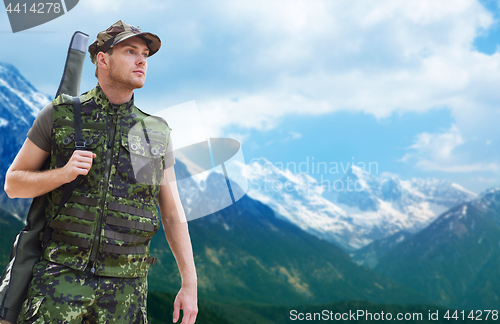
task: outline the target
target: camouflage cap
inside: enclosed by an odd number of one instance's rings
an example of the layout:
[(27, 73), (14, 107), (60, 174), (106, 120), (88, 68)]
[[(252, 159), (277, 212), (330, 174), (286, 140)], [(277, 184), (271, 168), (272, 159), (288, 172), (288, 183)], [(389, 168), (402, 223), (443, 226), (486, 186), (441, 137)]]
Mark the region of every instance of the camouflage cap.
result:
[(149, 49), (149, 56), (154, 55), (159, 49), (161, 45), (160, 39), (157, 35), (147, 32), (141, 32), (140, 28), (128, 24), (120, 20), (104, 31), (99, 32), (94, 42), (90, 45), (88, 50), (92, 61), (95, 65), (97, 55), (100, 51), (105, 52), (115, 45), (126, 39), (137, 36), (142, 38), (146, 43), (146, 44)]

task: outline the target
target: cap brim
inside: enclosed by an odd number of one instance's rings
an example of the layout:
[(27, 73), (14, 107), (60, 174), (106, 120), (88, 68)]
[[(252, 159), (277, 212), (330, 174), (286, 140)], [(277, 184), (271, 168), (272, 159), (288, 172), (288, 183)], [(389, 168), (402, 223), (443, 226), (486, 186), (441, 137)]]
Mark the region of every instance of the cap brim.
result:
[(112, 47), (127, 39), (134, 37), (139, 37), (143, 39), (146, 43), (146, 47), (147, 46), (149, 50), (149, 55), (147, 56), (151, 56), (153, 55), (159, 50), (161, 46), (161, 42), (160, 38), (156, 35), (148, 32), (143, 32), (145, 33), (131, 34), (126, 35), (123, 37), (115, 40), (115, 41), (111, 47)]

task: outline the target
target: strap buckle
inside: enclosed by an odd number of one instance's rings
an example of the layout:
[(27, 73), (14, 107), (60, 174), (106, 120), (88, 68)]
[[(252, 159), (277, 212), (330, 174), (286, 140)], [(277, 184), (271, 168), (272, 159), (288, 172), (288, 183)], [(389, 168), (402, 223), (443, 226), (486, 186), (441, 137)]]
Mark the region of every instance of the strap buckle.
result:
[(76, 140), (75, 141), (75, 148), (78, 149), (85, 150), (85, 141), (83, 140), (80, 141)]

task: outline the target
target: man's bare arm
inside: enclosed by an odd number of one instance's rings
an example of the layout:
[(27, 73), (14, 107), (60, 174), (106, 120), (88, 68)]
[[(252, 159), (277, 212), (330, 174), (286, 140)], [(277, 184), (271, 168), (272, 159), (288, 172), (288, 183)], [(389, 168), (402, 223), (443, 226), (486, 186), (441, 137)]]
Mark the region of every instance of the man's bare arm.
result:
[(4, 189), (9, 198), (31, 198), (39, 196), (51, 191), (66, 183), (70, 182), (80, 174), (86, 175), (90, 169), (95, 154), (89, 151), (74, 151), (72, 156), (68, 162), (64, 167), (51, 170), (40, 171), (40, 168), (51, 153), (42, 150), (29, 139), (26, 140), (7, 172)]
[(180, 199), (175, 178), (174, 168), (170, 167), (165, 170), (165, 178), (160, 188), (159, 203), (162, 221), (163, 226), (167, 240), (177, 262), (182, 281), (182, 286), (176, 297), (174, 304), (173, 322), (177, 322), (181, 308), (183, 311), (183, 320), (181, 324), (194, 324), (198, 310), (197, 305), (197, 279), (191, 243), (189, 235), (187, 222)]

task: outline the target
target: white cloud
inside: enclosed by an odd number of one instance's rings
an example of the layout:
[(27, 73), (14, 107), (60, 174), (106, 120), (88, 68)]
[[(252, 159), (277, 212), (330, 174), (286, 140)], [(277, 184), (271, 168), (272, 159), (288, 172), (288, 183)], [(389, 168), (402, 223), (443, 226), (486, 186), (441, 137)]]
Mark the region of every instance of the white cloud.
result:
[[(166, 76), (174, 78), (185, 75), (194, 75), (185, 84), (195, 96), (205, 98), (183, 98), (179, 103), (194, 99), (215, 112), (230, 115), (232, 110), (243, 111), (246, 118), (224, 118), (213, 125), (221, 128), (231, 123), (247, 128), (251, 120), (256, 128), (274, 127), (279, 117), (289, 114), (321, 114), (344, 110), (366, 112), (382, 119), (395, 111), (424, 111), (437, 107), (450, 107), (456, 116), (467, 115), (470, 104), (481, 104), (483, 100), (496, 101), (500, 98), (492, 88), (500, 81), (500, 54), (489, 56), (476, 52), (472, 45), (475, 37), (493, 24), (493, 16), (475, 0), (454, 0), (451, 6), (449, 0), (360, 0), (356, 1), (286, 0), (259, 0), (170, 1), (150, 0), (139, 3), (131, 1), (90, 0), (81, 2), (70, 13), (47, 24), (45, 28), (63, 30), (70, 24), (89, 33), (92, 42), (96, 33), (120, 18), (162, 36), (163, 46), (153, 64), (154, 68), (171, 70), (173, 61), (182, 68), (178, 75)], [(45, 43), (66, 45), (58, 34), (44, 36)], [(93, 75), (85, 76), (84, 84), (96, 84)], [(165, 82), (165, 74), (158, 71), (164, 80), (148, 79), (148, 84)], [(223, 84), (212, 82), (221, 77)], [(240, 98), (236, 104), (228, 98)], [(89, 14), (96, 23), (89, 24)], [(208, 68), (217, 63), (215, 71)]]
[(411, 162), (416, 161), (416, 166), (424, 170), (431, 171), (458, 172), (482, 172), (489, 171), (498, 172), (500, 169), (500, 164), (491, 162), (474, 162), (464, 163), (465, 158), (456, 153), (456, 148), (465, 143), (460, 131), (456, 125), (452, 125), (449, 130), (443, 133), (422, 133), (418, 134), (414, 143), (408, 148), (412, 152), (405, 154), (401, 160), (403, 162)]
[(290, 114), (320, 115), (343, 110), (368, 113), (380, 118), (388, 117), (395, 112), (422, 112), (437, 108), (448, 108), (457, 124), (444, 134), (421, 134), (413, 146), (413, 159), (421, 169), (453, 172), (496, 171), (499, 164), (487, 161), (477, 162), (470, 155), (453, 153), (455, 149), (474, 136), (491, 136), (497, 129), (491, 114), (497, 113), (500, 94), (496, 89), (500, 83), (500, 53), (488, 55), (476, 51), (473, 46), (474, 39), (494, 24), (493, 15), (474, 0), (447, 1), (423, 0), (409, 1), (307, 1), (302, 1), (248, 2), (237, 1), (216, 13), (225, 18), (230, 15), (237, 28), (245, 28), (250, 32), (233, 45), (243, 53), (248, 43), (260, 38), (260, 46), (237, 61), (247, 67), (243, 71), (250, 79), (254, 73), (270, 76), (258, 90), (247, 91), (238, 88), (238, 102), (231, 101), (227, 95), (209, 97), (200, 101), (208, 116), (205, 120), (216, 133), (222, 133), (227, 125), (264, 130), (276, 127), (281, 117)]
[[(186, 40), (191, 50), (201, 50), (200, 56), (211, 54), (214, 46), (223, 46), (218, 50), (224, 58), (216, 73), (205, 77), (206, 83), (189, 90), (195, 93), (201, 110), (206, 110), (214, 133), (223, 133), (226, 126), (235, 125), (244, 128), (268, 129), (276, 127), (280, 117), (290, 114), (323, 114), (343, 110), (368, 113), (382, 119), (396, 112), (414, 111), (421, 112), (438, 107), (449, 107), (466, 137), (484, 118), (471, 123), (471, 105), (483, 107), (487, 116), (493, 107), (484, 102), (498, 102), (500, 95), (492, 88), (500, 82), (500, 53), (490, 56), (476, 52), (472, 45), (475, 37), (493, 23), (493, 16), (477, 2), (472, 0), (442, 1), (431, 0), (399, 1), (289, 1), (225, 1), (203, 2), (191, 18), (183, 25), (172, 21), (181, 33), (190, 30)], [(227, 81), (223, 86), (212, 81), (219, 77)], [(175, 32), (167, 22), (163, 29)], [(227, 44), (220, 42), (228, 38)], [(214, 64), (207, 60), (206, 65)]]
[(464, 142), (458, 128), (453, 124), (447, 133), (435, 134), (424, 133), (418, 134), (416, 141), (410, 148), (425, 153), (435, 160), (442, 161), (449, 160), (452, 156), (452, 151), (455, 147), (464, 143)]
[[(61, 40), (69, 25), (89, 33), (91, 42), (97, 33), (119, 19), (161, 35), (163, 46), (151, 63), (147, 84), (140, 96), (148, 98), (147, 105), (161, 110), (178, 103), (196, 99), (208, 137), (226, 136), (226, 132), (234, 133), (234, 126), (246, 129), (268, 130), (276, 127), (285, 115), (320, 115), (340, 111), (364, 112), (382, 119), (396, 112), (421, 112), (442, 107), (449, 109), (460, 132), (451, 130), (444, 134), (422, 135), (415, 144), (412, 157), (425, 169), (440, 169), (436, 164), (452, 157), (463, 159), (464, 155), (453, 154), (455, 149), (474, 136), (494, 142), (500, 139), (497, 130), (500, 75), (500, 52), (488, 56), (478, 52), (473, 47), (474, 39), (493, 25), (494, 17), (476, 0), (355, 0), (283, 0), (141, 1), (87, 0), (81, 2), (70, 12), (38, 29), (59, 31), (40, 38), (37, 34), (14, 35), (23, 43), (23, 51), (5, 51), (0, 54), (0, 59), (22, 66), (23, 73), (39, 73), (39, 77), (26, 76), (34, 82), (52, 84), (59, 81), (59, 76), (47, 81), (47, 71), (62, 71), (60, 64), (66, 52), (67, 42)], [(94, 86), (93, 70), (88, 61), (82, 87)], [(477, 169), (495, 169), (495, 164), (474, 162), (465, 164)], [(12, 43), (13, 35), (3, 35), (5, 43)], [(158, 84), (168, 89), (158, 97)], [(434, 143), (445, 143), (444, 151)], [(43, 48), (51, 48), (44, 58)], [(40, 70), (40, 61), (47, 63)]]

